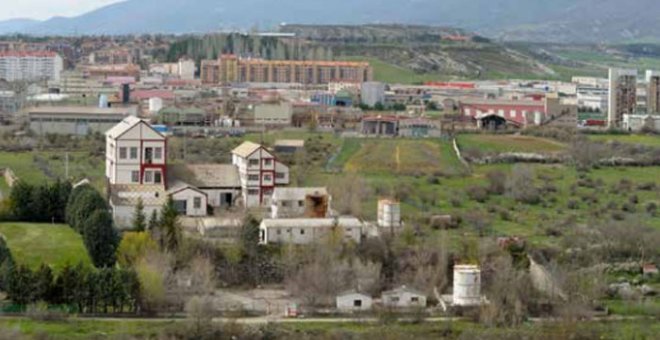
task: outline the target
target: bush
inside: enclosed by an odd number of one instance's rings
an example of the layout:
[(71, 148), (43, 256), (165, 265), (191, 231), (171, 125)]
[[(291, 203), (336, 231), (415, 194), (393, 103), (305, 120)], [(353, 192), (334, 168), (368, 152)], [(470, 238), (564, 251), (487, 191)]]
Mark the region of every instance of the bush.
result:
[(646, 206), (646, 212), (654, 216), (656, 215), (658, 210), (658, 206), (657, 203), (653, 202), (649, 202)]
[(579, 202), (577, 200), (573, 199), (570, 199), (567, 204), (567, 208), (573, 210), (577, 210), (581, 207), (579, 207)]
[(639, 203), (639, 197), (636, 195), (631, 195), (629, 198), (629, 203), (633, 205), (635, 205)]
[(534, 184), (534, 174), (533, 169), (527, 166), (517, 165), (513, 168), (512, 173), (506, 184), (508, 194), (517, 201), (522, 203), (534, 205), (541, 203), (541, 196), (539, 191)]
[(467, 189), (467, 194), (470, 199), (480, 203), (483, 203), (487, 201), (489, 197), (488, 190), (485, 188), (481, 186), (472, 186)]
[(656, 190), (657, 186), (655, 182), (648, 182), (640, 184), (639, 184), (637, 188), (642, 191), (652, 191)]
[(488, 182), (488, 193), (495, 195), (500, 195), (505, 194), (507, 177), (506, 174), (500, 171), (489, 171), (486, 175)]

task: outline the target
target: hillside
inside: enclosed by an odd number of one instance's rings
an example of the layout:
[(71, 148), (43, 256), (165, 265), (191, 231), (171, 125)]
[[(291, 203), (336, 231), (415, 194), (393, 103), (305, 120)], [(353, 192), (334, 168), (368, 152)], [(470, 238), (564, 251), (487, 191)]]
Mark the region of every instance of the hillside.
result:
[(0, 34), (14, 32), (42, 35), (107, 34), (154, 33), (205, 33), (224, 30), (248, 30), (253, 28), (272, 29), (283, 23), (318, 24), (348, 24), (393, 23), (459, 27), (478, 32), (483, 35), (504, 40), (558, 42), (613, 42), (633, 40), (656, 40), (660, 33), (660, 22), (655, 18), (660, 9), (660, 2), (653, 0), (629, 0), (624, 3), (620, 0), (556, 0), (551, 2), (542, 0), (365, 0), (356, 1), (334, 0), (330, 9), (327, 2), (319, 0), (298, 1), (294, 0), (269, 1), (263, 0), (248, 0), (233, 2), (222, 0), (130, 0), (103, 7), (94, 11), (72, 18), (55, 18), (41, 22), (26, 22), (18, 26), (8, 22), (0, 23)]

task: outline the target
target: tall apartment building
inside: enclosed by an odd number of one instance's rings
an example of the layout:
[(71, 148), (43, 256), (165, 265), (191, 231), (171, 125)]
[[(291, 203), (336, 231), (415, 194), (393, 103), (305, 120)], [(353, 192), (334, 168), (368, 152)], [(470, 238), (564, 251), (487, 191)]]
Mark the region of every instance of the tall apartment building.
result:
[(608, 113), (607, 124), (608, 128), (622, 128), (623, 116), (627, 114), (634, 114), (636, 110), (637, 100), (637, 70), (629, 69), (619, 69), (609, 68), (609, 86)]
[(217, 60), (202, 60), (201, 75), (202, 82), (206, 84), (231, 83), (288, 83), (311, 84), (327, 84), (331, 82), (350, 82), (361, 83), (371, 81), (373, 76), (373, 71), (369, 64), (365, 62), (310, 61), (269, 60), (257, 59), (245, 59), (230, 55), (223, 55)]
[(58, 81), (63, 68), (63, 59), (57, 53), (51, 52), (2, 52), (0, 55), (0, 78), (9, 81), (34, 81), (51, 80)]
[(647, 114), (660, 114), (660, 71), (646, 70), (646, 76), (647, 92), (646, 96), (647, 106)]

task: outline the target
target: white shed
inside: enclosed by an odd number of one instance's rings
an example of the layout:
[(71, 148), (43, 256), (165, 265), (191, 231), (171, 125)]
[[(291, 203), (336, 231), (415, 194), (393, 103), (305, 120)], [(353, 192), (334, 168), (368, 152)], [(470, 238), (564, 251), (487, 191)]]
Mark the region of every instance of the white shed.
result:
[(371, 296), (361, 293), (360, 293), (355, 290), (351, 290), (337, 295), (336, 300), (336, 308), (340, 311), (344, 312), (365, 311), (371, 310), (373, 302), (373, 300)]
[(426, 307), (427, 299), (425, 294), (416, 290), (404, 286), (388, 291), (383, 292), (381, 297), (382, 303), (385, 307), (406, 308), (421, 308)]

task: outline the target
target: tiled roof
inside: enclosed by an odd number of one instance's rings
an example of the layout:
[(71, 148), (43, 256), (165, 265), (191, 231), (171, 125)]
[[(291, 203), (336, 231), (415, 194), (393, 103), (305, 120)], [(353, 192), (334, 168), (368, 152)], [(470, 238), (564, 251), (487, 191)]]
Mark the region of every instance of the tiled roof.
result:
[(240, 180), (237, 167), (229, 164), (180, 164), (168, 166), (168, 182), (175, 183), (174, 181), (182, 181), (198, 188), (240, 188)]
[(248, 157), (260, 148), (261, 148), (261, 145), (252, 142), (246, 141), (232, 151), (232, 153), (241, 157)]

